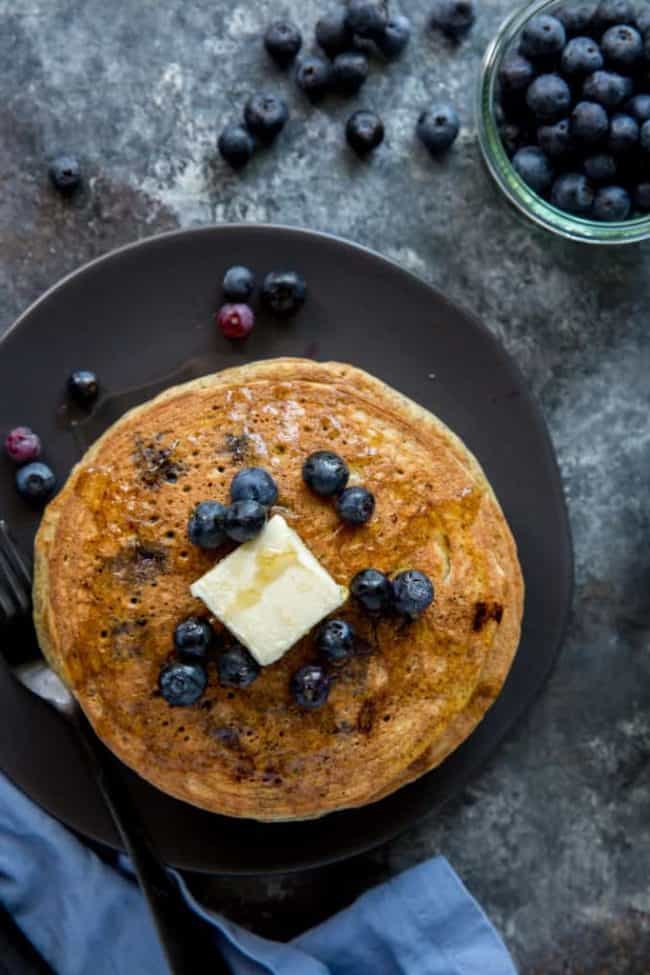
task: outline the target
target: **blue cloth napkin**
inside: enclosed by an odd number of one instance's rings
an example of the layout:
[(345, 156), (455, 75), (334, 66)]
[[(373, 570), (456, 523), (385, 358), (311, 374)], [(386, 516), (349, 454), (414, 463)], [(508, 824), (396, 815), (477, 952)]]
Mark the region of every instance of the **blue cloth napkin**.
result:
[[(221, 950), (235, 975), (511, 975), (517, 975), (514, 965), (498, 934), (445, 859), (436, 857), (365, 893), (353, 905), (287, 944), (265, 940), (197, 904), (179, 875), (177, 879), (189, 903), (214, 931), (216, 951)], [(0, 901), (57, 975), (163, 975), (167, 970), (143, 899), (131, 876), (106, 864), (0, 775)]]

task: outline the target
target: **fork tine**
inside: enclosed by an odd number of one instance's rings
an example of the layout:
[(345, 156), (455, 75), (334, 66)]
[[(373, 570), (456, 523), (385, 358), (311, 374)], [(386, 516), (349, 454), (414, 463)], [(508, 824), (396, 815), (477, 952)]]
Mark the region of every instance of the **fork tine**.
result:
[(8, 607), (12, 601), (19, 613), (24, 614), (28, 612), (30, 604), (30, 597), (29, 576), (22, 560), (8, 534), (6, 524), (1, 521), (0, 526), (0, 589), (4, 593), (3, 610), (8, 619), (12, 614)]
[(0, 551), (3, 551), (9, 561), (12, 565), (16, 573), (28, 590), (31, 590), (32, 581), (31, 574), (28, 563), (22, 555), (9, 534), (7, 523), (0, 518)]
[(0, 614), (5, 623), (9, 623), (13, 619), (16, 614), (16, 610), (14, 604), (5, 588), (1, 578), (0, 580)]
[(17, 576), (3, 550), (0, 547), (0, 587), (5, 590), (12, 599), (20, 613), (26, 613), (29, 608), (29, 597), (23, 583)]

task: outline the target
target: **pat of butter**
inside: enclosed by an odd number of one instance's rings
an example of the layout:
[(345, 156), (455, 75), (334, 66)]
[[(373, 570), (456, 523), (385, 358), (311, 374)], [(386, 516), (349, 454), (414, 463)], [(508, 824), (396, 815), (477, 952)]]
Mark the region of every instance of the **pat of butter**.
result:
[(337, 584), (281, 516), (275, 514), (256, 538), (241, 545), (191, 586), (192, 595), (202, 600), (210, 610), (250, 652), (260, 665), (265, 666), (276, 662), (308, 631), (347, 599), (348, 589)]

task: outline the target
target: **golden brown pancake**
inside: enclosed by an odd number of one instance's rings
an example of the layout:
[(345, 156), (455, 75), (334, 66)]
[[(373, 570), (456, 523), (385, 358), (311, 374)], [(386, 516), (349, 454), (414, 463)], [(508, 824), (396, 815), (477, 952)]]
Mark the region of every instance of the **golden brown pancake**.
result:
[[(281, 358), (230, 369), (169, 390), (125, 415), (90, 449), (46, 511), (36, 541), (35, 620), (41, 645), (49, 660), (75, 694), (101, 739), (128, 765), (165, 792), (214, 812), (263, 820), (308, 818), (377, 800), (437, 765), (469, 735), (498, 695), (518, 646), (524, 588), (514, 542), (498, 503), (477, 461), (452, 432), (430, 413), (371, 376), (348, 365)], [(372, 566), (390, 574), (416, 567), (432, 577), (436, 600), (417, 622), (389, 619), (374, 623), (350, 600), (338, 613), (356, 626), (364, 650), (341, 668), (326, 705), (317, 711), (300, 710), (288, 693), (291, 673), (316, 657), (312, 637), (305, 638), (243, 690), (220, 687), (213, 662), (204, 699), (189, 708), (170, 707), (156, 689), (160, 667), (170, 658), (174, 626), (190, 614), (209, 615), (188, 588), (233, 546), (208, 553), (188, 543), (185, 525), (194, 506), (204, 499), (228, 500), (230, 480), (241, 466), (269, 468), (279, 487), (278, 510), (339, 584), (347, 585), (358, 570)], [(352, 483), (363, 483), (376, 494), (376, 512), (368, 524), (357, 528), (340, 523), (332, 504), (307, 490), (300, 472), (306, 456), (318, 449), (334, 449), (349, 462)]]

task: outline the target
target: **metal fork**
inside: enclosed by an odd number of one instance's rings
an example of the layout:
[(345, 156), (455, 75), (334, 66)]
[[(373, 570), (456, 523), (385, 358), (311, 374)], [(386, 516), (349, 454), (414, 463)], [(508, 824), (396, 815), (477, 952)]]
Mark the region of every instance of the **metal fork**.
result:
[[(195, 915), (185, 900), (175, 879), (167, 871), (156, 853), (145, 827), (125, 787), (117, 762), (96, 736), (76, 700), (58, 676), (42, 659), (10, 667), (15, 678), (28, 689), (53, 707), (74, 726), (88, 765), (102, 794), (124, 846), (132, 861), (139, 884), (147, 901), (170, 972), (174, 975), (194, 975), (208, 966), (218, 975), (227, 975), (229, 969), (220, 957), (215, 938), (208, 926)], [(11, 538), (6, 522), (0, 520), (0, 628), (28, 615), (31, 607), (31, 572), (29, 564), (19, 551)]]

